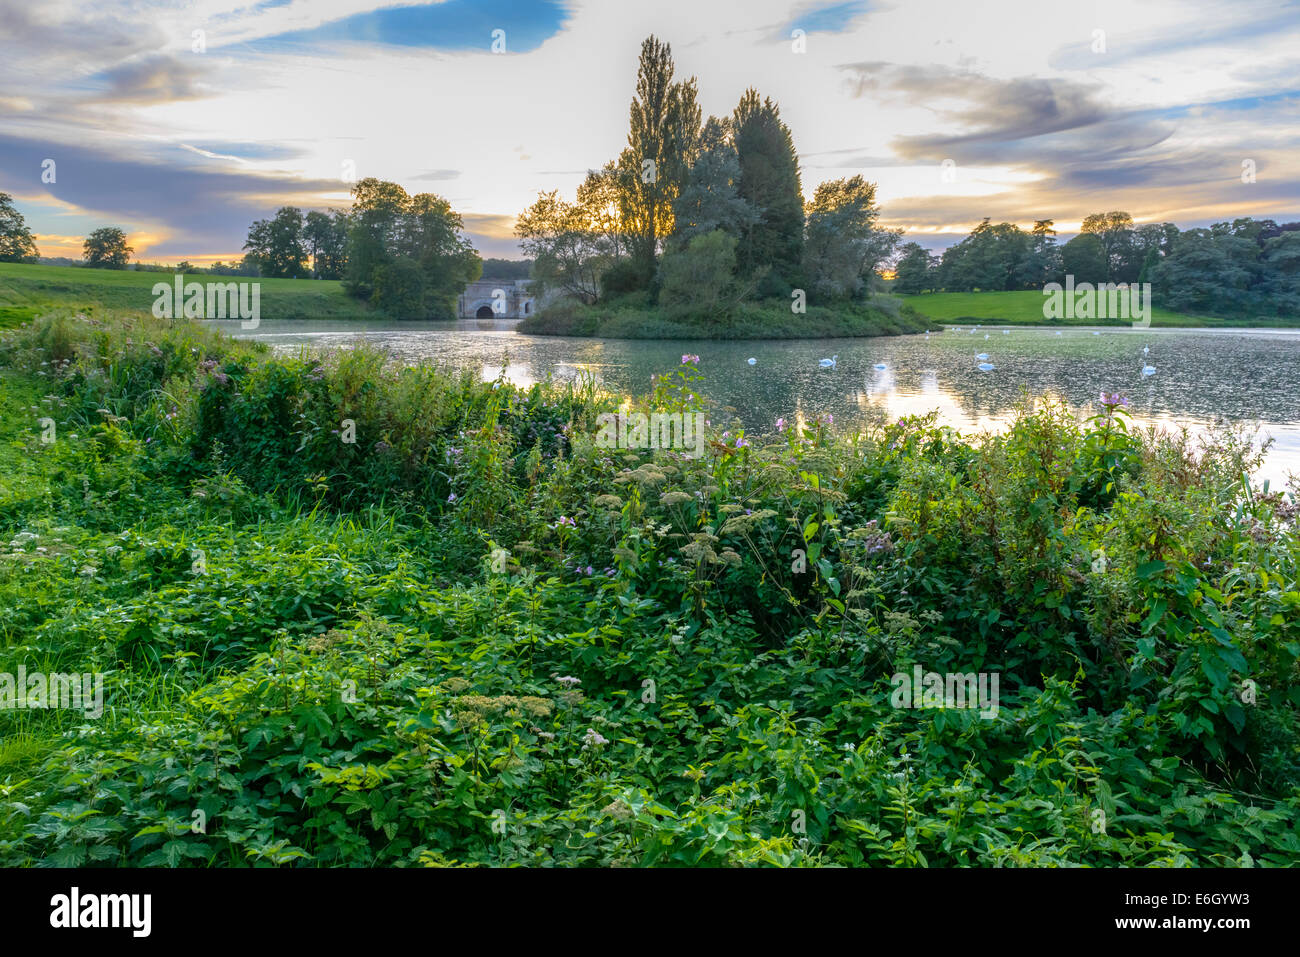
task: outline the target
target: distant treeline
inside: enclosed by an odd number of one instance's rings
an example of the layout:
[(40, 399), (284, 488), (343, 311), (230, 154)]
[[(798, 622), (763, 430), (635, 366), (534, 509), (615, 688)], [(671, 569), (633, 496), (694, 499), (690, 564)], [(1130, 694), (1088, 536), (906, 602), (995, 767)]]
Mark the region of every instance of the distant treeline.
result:
[(1052, 220), (1039, 220), (1030, 232), (1009, 223), (991, 224), (987, 218), (964, 239), (937, 257), (914, 242), (900, 248), (893, 291), (911, 295), (929, 291), (957, 292), (1036, 289), (1072, 274), (1076, 283), (1149, 283), (1160, 307), (1183, 312), (1222, 313), (1300, 314), (1300, 222), (1285, 223), (1245, 218), (1180, 231), (1173, 222), (1135, 226), (1128, 212), (1116, 211), (1087, 216), (1078, 237), (1058, 246)]

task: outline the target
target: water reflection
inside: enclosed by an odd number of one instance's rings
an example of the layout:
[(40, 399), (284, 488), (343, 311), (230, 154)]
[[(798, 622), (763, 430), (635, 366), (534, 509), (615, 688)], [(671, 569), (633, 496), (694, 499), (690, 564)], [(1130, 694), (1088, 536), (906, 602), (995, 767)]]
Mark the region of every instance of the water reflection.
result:
[[(678, 367), (682, 353), (698, 354), (708, 393), (717, 403), (716, 417), (734, 416), (751, 432), (772, 432), (779, 417), (792, 422), (830, 413), (848, 425), (869, 415), (901, 416), (939, 410), (939, 421), (967, 434), (1005, 428), (1022, 393), (1057, 396), (1083, 412), (1091, 412), (1101, 391), (1127, 394), (1138, 423), (1202, 430), (1216, 418), (1259, 424), (1276, 441), (1260, 477), (1279, 481), (1300, 466), (1300, 330), (1095, 330), (984, 327), (892, 338), (751, 342), (633, 341), (521, 336), (510, 319), (439, 323), (357, 323), (319, 322), (264, 323), (258, 330), (244, 334), (235, 323), (213, 323), (236, 335), (262, 339), (280, 349), (345, 347), (362, 340), (384, 347), (397, 359), (467, 365), (492, 378), (503, 370), (509, 380), (526, 387), (549, 376), (568, 381), (587, 373), (613, 392), (646, 393), (653, 375)], [(980, 371), (978, 353), (987, 353), (994, 370)], [(835, 368), (821, 368), (819, 359), (839, 355)], [(1155, 375), (1143, 377), (1143, 364), (1155, 366)]]

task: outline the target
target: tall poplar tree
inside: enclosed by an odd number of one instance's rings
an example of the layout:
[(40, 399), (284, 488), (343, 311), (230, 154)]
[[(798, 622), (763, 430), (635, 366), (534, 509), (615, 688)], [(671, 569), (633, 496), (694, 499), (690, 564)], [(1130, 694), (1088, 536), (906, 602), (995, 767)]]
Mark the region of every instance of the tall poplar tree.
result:
[(631, 104), (628, 145), (619, 158), (621, 213), (633, 256), (652, 268), (660, 241), (672, 232), (674, 201), (683, 189), (698, 146), (702, 115), (697, 102), (695, 78), (673, 83), (674, 64), (670, 46), (651, 36), (643, 42), (639, 61), (635, 96)]

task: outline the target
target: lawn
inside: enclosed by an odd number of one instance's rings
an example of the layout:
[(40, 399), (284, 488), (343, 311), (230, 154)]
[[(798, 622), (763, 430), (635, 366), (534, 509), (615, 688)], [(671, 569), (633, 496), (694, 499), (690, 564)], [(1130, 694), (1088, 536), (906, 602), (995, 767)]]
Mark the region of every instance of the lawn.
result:
[[(4, 263), (0, 263), (0, 328), (15, 325), (46, 311), (61, 307), (92, 311), (97, 307), (103, 309), (151, 311), (155, 299), (152, 290), (157, 282), (174, 282), (174, 274), (168, 273)], [(371, 318), (376, 314), (370, 307), (346, 295), (339, 281), (330, 280), (284, 279), (260, 278), (260, 307), (262, 320)], [(232, 282), (249, 281), (249, 277), (189, 274), (186, 282)]]
[[(1043, 317), (1044, 294), (1035, 290), (1024, 291), (957, 293), (931, 293), (899, 297), (908, 305), (923, 315), (940, 322), (993, 322), (1007, 324), (1053, 324), (1086, 326), (1107, 325), (1129, 325), (1128, 321), (1120, 319), (1081, 319), (1047, 320)], [(1197, 316), (1179, 313), (1152, 306), (1151, 326), (1160, 327), (1215, 327), (1300, 326), (1300, 320), (1273, 317), (1240, 316), (1231, 318)]]

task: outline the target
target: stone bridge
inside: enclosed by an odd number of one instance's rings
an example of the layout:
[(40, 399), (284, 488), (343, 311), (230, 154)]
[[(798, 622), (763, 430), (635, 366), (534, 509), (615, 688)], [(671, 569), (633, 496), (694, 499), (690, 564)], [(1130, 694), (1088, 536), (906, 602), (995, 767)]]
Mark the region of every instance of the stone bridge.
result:
[(530, 280), (504, 280), (482, 279), (467, 285), (458, 302), (458, 317), (463, 318), (495, 319), (508, 318), (524, 318), (533, 314), (537, 308), (534, 298), (528, 291)]

